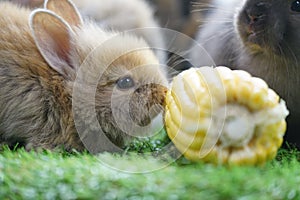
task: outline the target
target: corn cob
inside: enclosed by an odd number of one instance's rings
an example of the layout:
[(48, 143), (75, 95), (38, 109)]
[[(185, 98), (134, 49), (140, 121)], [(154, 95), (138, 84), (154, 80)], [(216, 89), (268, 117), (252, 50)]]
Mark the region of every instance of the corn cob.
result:
[(252, 76), (247, 72), (240, 70), (231, 70), (226, 67), (202, 67), (200, 68), (192, 68), (183, 72), (174, 78), (171, 87), (166, 96), (165, 124), (168, 135), (180, 152), (182, 152), (187, 159), (194, 161), (203, 161), (217, 164), (242, 165), (258, 165), (274, 158), (283, 141), (283, 136), (286, 130), (286, 123), (285, 119), (288, 113), (285, 103), (272, 89), (268, 88), (267, 84), (261, 79)]

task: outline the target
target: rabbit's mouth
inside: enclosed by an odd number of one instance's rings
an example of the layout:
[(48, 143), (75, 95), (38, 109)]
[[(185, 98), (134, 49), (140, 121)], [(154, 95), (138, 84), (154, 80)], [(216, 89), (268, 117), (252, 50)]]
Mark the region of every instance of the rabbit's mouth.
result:
[[(165, 87), (158, 84), (147, 84), (140, 87), (134, 91), (130, 98), (129, 107), (129, 115), (133, 123), (144, 130), (150, 130), (146, 132), (152, 131), (151, 128), (153, 123), (158, 116), (163, 113), (164, 100), (166, 91)], [(150, 134), (152, 133), (146, 133), (146, 135)], [(145, 136), (144, 132), (142, 135)]]
[[(161, 108), (160, 112), (155, 111), (155, 115), (150, 111), (149, 115), (145, 116), (142, 120), (139, 120), (133, 123), (137, 123), (135, 124), (141, 128), (132, 133), (134, 137), (150, 137), (157, 133), (163, 128), (164, 128), (163, 117), (163, 111)], [(153, 109), (150, 110), (156, 110), (157, 108)]]
[(130, 109), (130, 116), (133, 121), (138, 125), (143, 127), (148, 125), (150, 124), (152, 119), (156, 117), (158, 114), (162, 112), (163, 108), (164, 100), (166, 92), (166, 88), (165, 87), (158, 84), (155, 84), (151, 83), (153, 84), (147, 84), (137, 88), (131, 96), (129, 105)]
[(144, 127), (150, 125), (155, 118), (160, 114), (163, 112), (163, 107), (161, 105), (157, 105), (152, 106), (147, 113), (144, 113), (142, 117), (140, 114), (142, 113), (138, 114), (137, 114), (133, 112), (130, 113), (131, 117), (135, 123), (139, 126)]

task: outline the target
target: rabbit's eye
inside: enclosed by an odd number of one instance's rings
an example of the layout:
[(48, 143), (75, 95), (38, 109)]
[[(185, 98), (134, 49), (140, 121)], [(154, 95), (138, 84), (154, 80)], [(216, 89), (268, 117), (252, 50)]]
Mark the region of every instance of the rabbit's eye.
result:
[(300, 0), (296, 0), (292, 2), (291, 6), (291, 10), (296, 12), (300, 12)]
[(117, 85), (119, 89), (124, 89), (122, 90), (126, 89), (129, 89), (134, 87), (135, 85), (134, 81), (133, 80), (130, 76), (126, 76), (126, 77), (121, 78), (117, 81)]

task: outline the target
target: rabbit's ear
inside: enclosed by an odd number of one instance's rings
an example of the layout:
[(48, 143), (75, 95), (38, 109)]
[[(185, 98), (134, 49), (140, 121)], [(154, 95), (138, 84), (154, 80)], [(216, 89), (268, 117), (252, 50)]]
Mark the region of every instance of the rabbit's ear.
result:
[(44, 4), (44, 8), (53, 12), (60, 16), (72, 26), (79, 26), (83, 24), (82, 18), (80, 14), (74, 4), (69, 0), (46, 0)]
[(54, 13), (47, 10), (41, 9), (37, 9), (31, 13), (30, 18), (30, 26), (33, 36), (35, 42), (40, 52), (48, 64), (55, 70), (67, 78), (71, 78), (69, 77), (72, 76), (73, 68), (70, 62), (71, 40), (73, 33), (69, 25), (61, 18)]

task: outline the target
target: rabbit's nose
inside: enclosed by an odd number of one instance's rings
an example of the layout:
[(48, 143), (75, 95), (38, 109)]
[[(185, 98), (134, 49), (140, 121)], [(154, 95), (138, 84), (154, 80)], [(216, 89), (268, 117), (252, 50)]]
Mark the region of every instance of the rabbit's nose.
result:
[(251, 3), (247, 4), (243, 10), (242, 14), (242, 18), (245, 23), (245, 31), (250, 38), (248, 38), (252, 41), (256, 41), (255, 43), (257, 43), (256, 38), (257, 39), (266, 29), (267, 24), (268, 26), (269, 11), (271, 6), (270, 3), (262, 1), (257, 2), (259, 3)]
[(251, 25), (255, 26), (261, 24), (265, 22), (267, 15), (269, 7), (270, 9), (271, 4), (267, 2), (259, 2), (252, 5), (250, 5), (246, 7), (244, 11), (246, 15), (248, 23)]

